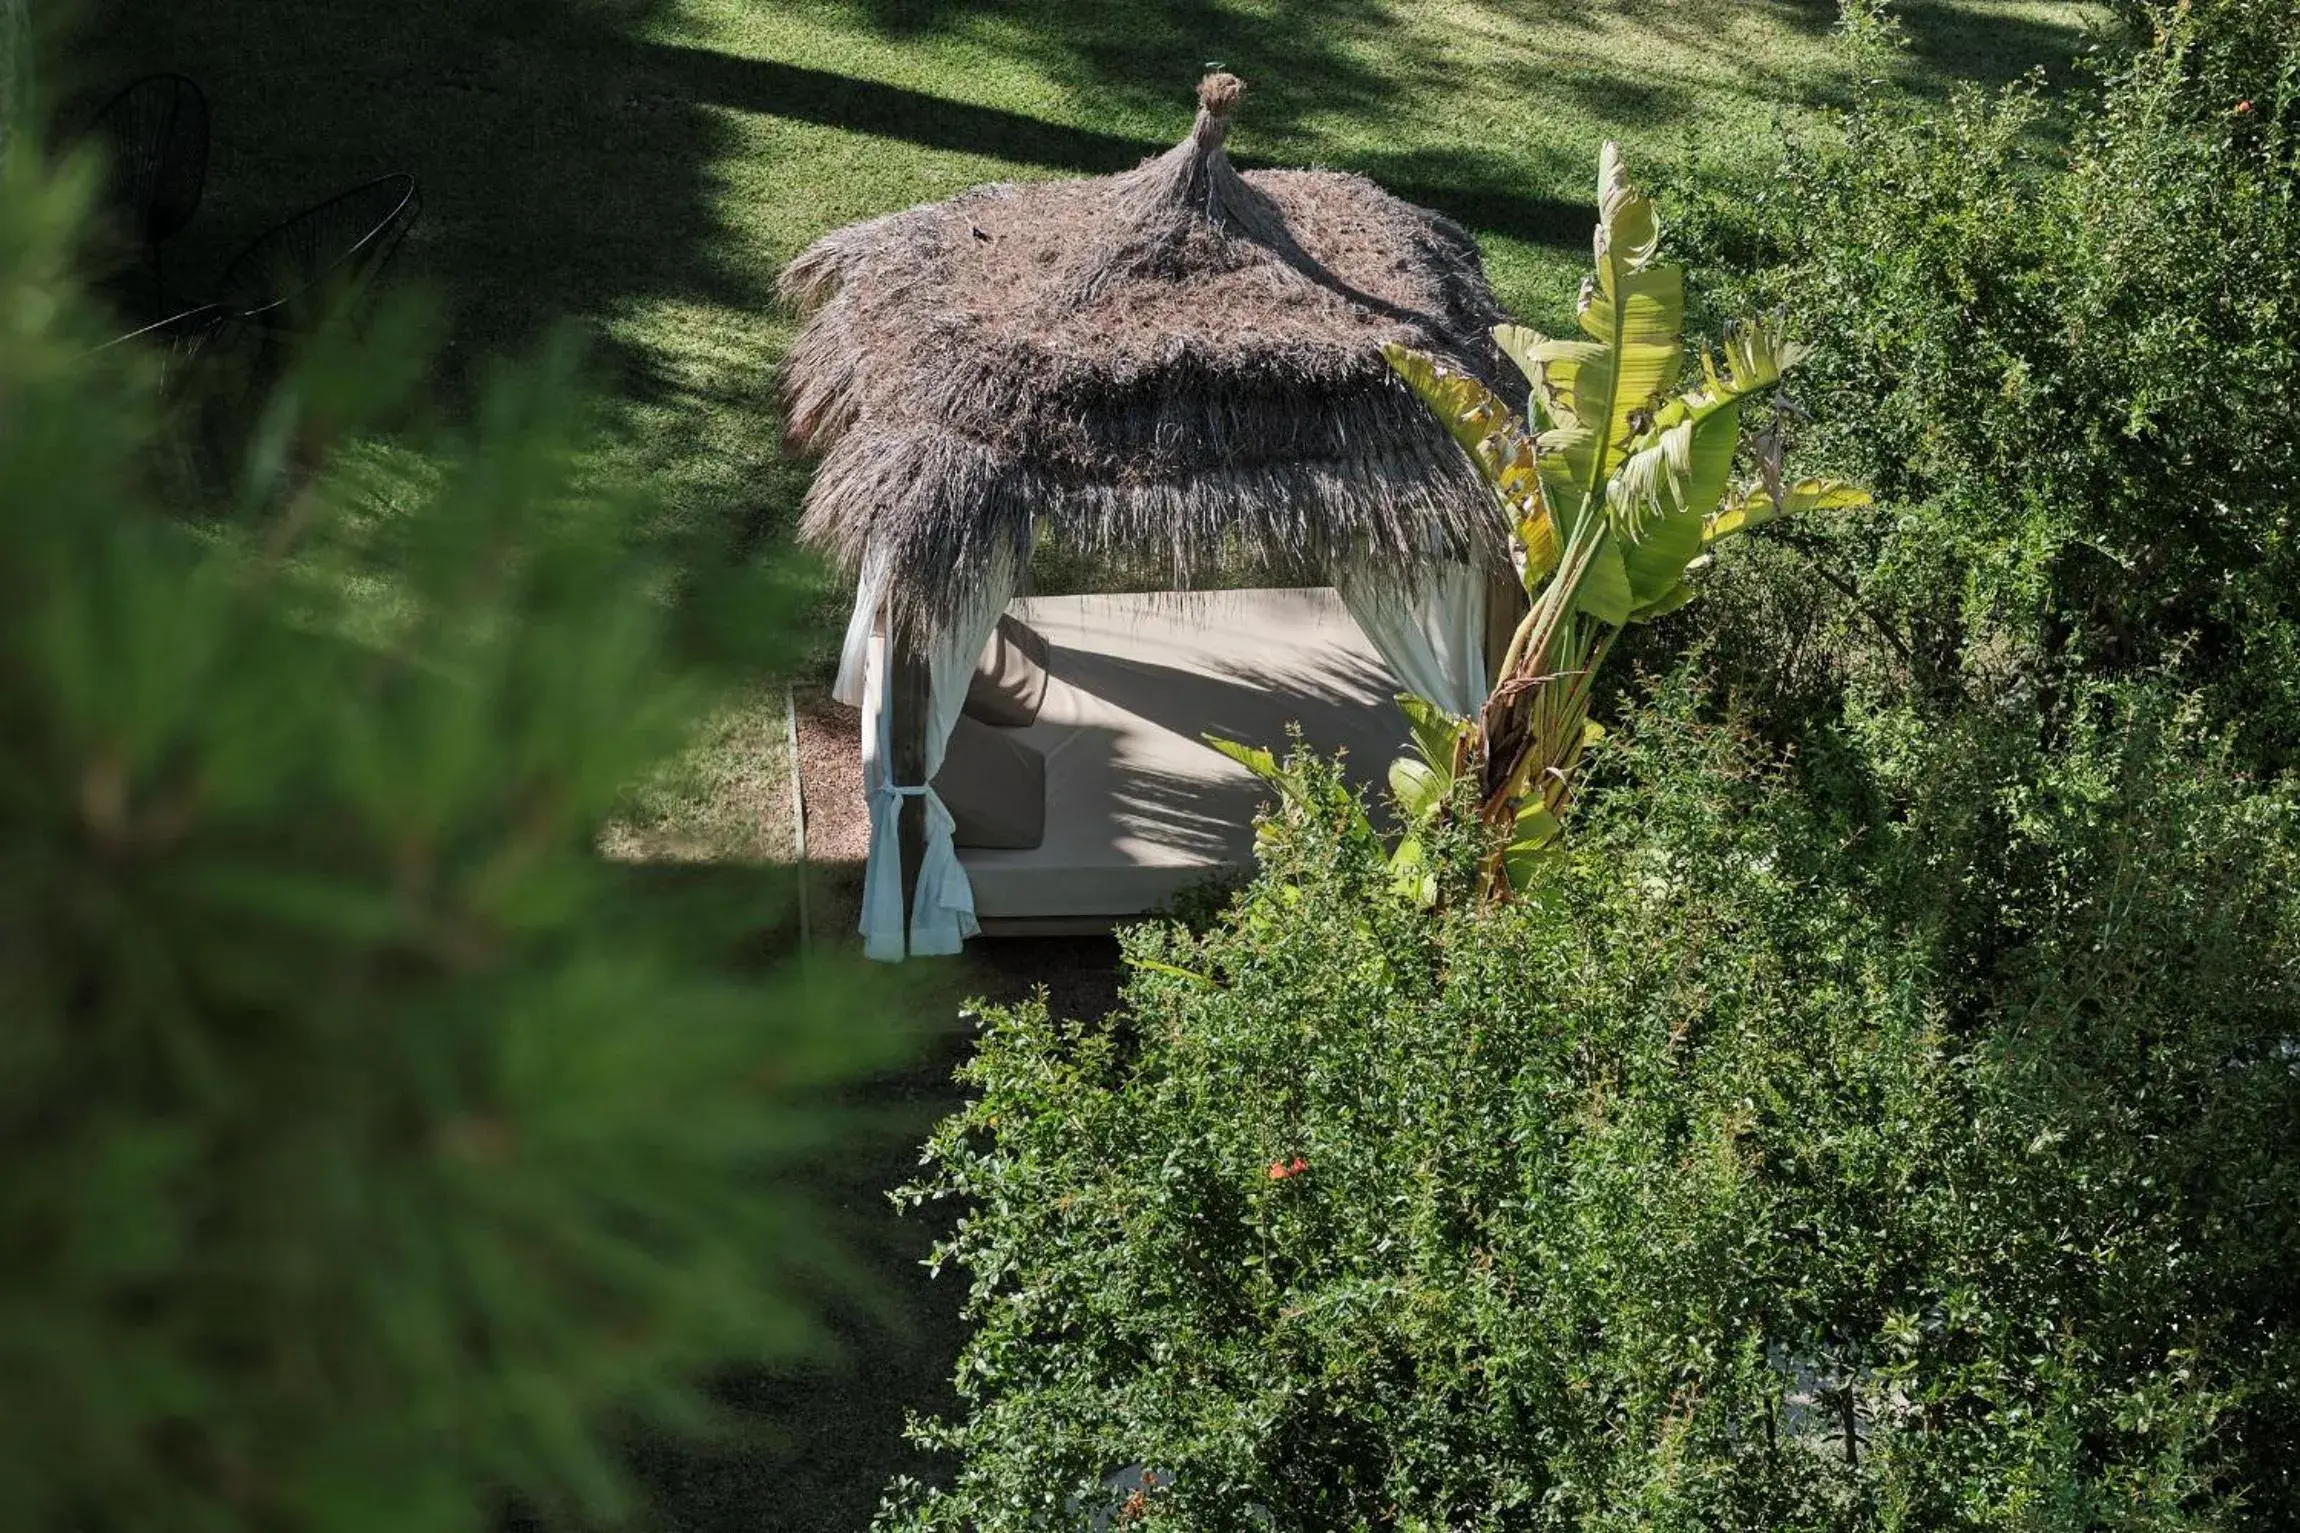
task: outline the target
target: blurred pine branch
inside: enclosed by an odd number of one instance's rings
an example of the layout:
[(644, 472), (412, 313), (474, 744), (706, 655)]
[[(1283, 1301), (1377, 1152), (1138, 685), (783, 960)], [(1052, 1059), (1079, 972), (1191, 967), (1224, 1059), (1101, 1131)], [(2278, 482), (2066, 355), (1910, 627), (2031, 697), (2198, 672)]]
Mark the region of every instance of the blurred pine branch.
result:
[(692, 1381), (711, 1368), (805, 1351), (848, 1268), (789, 1172), (854, 1125), (832, 1088), (899, 1057), (901, 1012), (837, 969), (770, 962), (765, 937), (790, 915), (777, 877), (683, 899), (596, 849), (626, 788), (682, 745), (746, 668), (699, 665), (703, 617), (740, 619), (743, 659), (789, 652), (802, 595), (776, 568), (675, 580), (632, 554), (642, 501), (600, 482), (575, 363), (563, 346), (489, 380), (468, 423), (415, 425), (428, 327), (406, 307), (311, 346), (260, 399), (226, 456), (222, 497), (193, 504), (169, 472), (152, 357), (117, 345), (71, 280), (88, 179), (45, 164), (34, 146), (0, 163), (0, 1410), (0, 1497), (9, 1526), (88, 1533), (482, 1528), (514, 1504), (558, 1522), (605, 1521), (629, 1507), (609, 1429), (709, 1421)]

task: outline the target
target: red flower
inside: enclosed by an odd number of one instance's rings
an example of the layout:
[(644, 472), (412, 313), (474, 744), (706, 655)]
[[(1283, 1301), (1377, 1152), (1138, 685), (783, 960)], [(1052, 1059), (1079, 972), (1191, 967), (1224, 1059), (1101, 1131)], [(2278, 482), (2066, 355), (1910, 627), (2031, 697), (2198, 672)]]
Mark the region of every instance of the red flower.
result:
[(1306, 1171), (1308, 1167), (1306, 1160), (1299, 1156), (1295, 1156), (1290, 1164), (1282, 1157), (1272, 1162), (1267, 1169), (1267, 1176), (1273, 1181), (1282, 1181)]

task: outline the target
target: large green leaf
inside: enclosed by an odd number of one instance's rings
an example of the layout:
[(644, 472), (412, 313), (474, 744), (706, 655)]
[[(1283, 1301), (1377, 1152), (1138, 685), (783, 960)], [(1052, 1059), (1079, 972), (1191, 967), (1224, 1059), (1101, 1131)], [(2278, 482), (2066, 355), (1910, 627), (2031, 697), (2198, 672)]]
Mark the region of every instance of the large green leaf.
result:
[(1529, 563), (1546, 570), (1556, 563), (1555, 541), (1538, 476), (1536, 444), (1504, 402), (1481, 381), (1429, 355), (1394, 342), (1384, 342), (1381, 351), (1393, 370), (1441, 421), (1496, 492), (1510, 523), (1526, 546)]
[(1602, 449), (1595, 432), (1575, 415), (1574, 391), (1561, 384), (1552, 391), (1550, 365), (1562, 364), (1567, 380), (1578, 375), (1576, 370), (1593, 360), (1602, 360), (1603, 348), (1589, 341), (1553, 341), (1520, 326), (1507, 325), (1496, 328), (1494, 335), (1533, 383), (1529, 404), (1543, 427), (1536, 438), (1536, 468), (1557, 538), (1568, 538), (1594, 495), (1586, 477), (1589, 462)]
[(1595, 279), (1585, 286), (1577, 318), (1580, 329), (1601, 348), (1601, 354), (1559, 358), (1546, 366), (1553, 399), (1560, 391), (1570, 400), (1574, 421), (1597, 434), (1586, 463), (1576, 465), (1582, 485), (1593, 496), (1611, 478), (1617, 453), (1637, 434), (1637, 417), (1657, 406), (1676, 384), (1684, 363), (1682, 268), (1653, 262), (1660, 238), (1660, 219), (1651, 201), (1630, 184), (1619, 147), (1609, 140), (1601, 149)]
[(1598, 337), (1591, 343), (1551, 342), (1537, 382), (1546, 411), (1557, 424), (1547, 443), (1558, 459), (1550, 467), (1551, 479), (1566, 478), (1593, 498), (1610, 477), (1625, 447), (1639, 432), (1640, 415), (1658, 406), (1678, 377), (1683, 361), (1681, 280), (1675, 268), (1656, 268), (1619, 278), (1620, 299), (1610, 299), (1593, 286), (1579, 316), (1583, 327)]
[(1562, 827), (1556, 816), (1537, 801), (1520, 809), (1514, 818), (1511, 846), (1535, 849), (1546, 846), (1556, 838)]
[(1691, 601), (1697, 593), (1693, 585), (1683, 580), (1655, 599), (1639, 607), (1631, 613), (1631, 622), (1646, 622), (1676, 610)]
[(1502, 868), (1510, 888), (1521, 895), (1534, 887), (1553, 867), (1563, 826), (1553, 813), (1536, 802), (1520, 810), (1515, 819), (1512, 838), (1502, 853)]
[(1427, 763), (1415, 757), (1403, 757), (1393, 761), (1388, 774), (1389, 785), (1400, 806), (1417, 822), (1432, 818), (1445, 803), (1449, 787), (1447, 780)]
[(1617, 627), (1625, 624), (1637, 602), (1624, 561), (1621, 539), (1609, 530), (1598, 535), (1601, 541), (1592, 555), (1575, 597), (1576, 609), (1603, 623)]
[(1624, 545), (1622, 551), (1634, 604), (1641, 607), (1653, 602), (1682, 581), (1687, 565), (1702, 552), (1704, 518), (1726, 491), (1739, 434), (1739, 406), (1727, 403), (1695, 419), (1686, 419), (1664, 430), (1623, 464), (1609, 488), (1608, 510)]
[(1423, 759), (1437, 772), (1449, 780), (1458, 773), (1462, 742), (1473, 727), (1471, 723), (1414, 694), (1397, 694), (1395, 702), (1408, 721), (1415, 744)]
[(1498, 469), (1508, 458), (1510, 444), (1524, 434), (1510, 407), (1477, 378), (1423, 352), (1396, 342), (1383, 342), (1382, 353), (1396, 374), (1437, 416), (1467, 453), (1483, 468)]
[(1220, 989), (1220, 983), (1213, 975), (1155, 959), (1131, 954), (1121, 954), (1123, 961), (1135, 969), (1158, 973), (1190, 981), (1205, 989)]
[(1833, 479), (1807, 478), (1786, 489), (1781, 504), (1777, 506), (1770, 491), (1761, 484), (1751, 487), (1709, 516), (1702, 527), (1705, 544), (1761, 526), (1780, 517), (1814, 511), (1857, 508), (1874, 504), (1868, 491)]
[(1256, 776), (1279, 787), (1291, 789), (1286, 775), (1269, 749), (1247, 745), (1207, 733), (1203, 737), (1208, 745), (1220, 753), (1243, 766)]
[(1437, 903), (1438, 887), (1435, 870), (1428, 866), (1419, 838), (1409, 833), (1401, 838), (1388, 863), (1391, 878), (1390, 889), (1396, 895), (1411, 900), (1425, 910)]
[[(1543, 432), (1537, 440), (1537, 471), (1541, 476), (1553, 526), (1561, 539), (1570, 539), (1593, 507), (1603, 505), (1574, 476), (1573, 464), (1577, 456), (1592, 451), (1593, 434), (1578, 427), (1555, 427)], [(1529, 591), (1539, 590), (1530, 567), (1527, 573)]]
[[(1611, 476), (1626, 445), (1642, 433), (1645, 418), (1663, 402), (1682, 372), (1684, 298), (1681, 268), (1653, 262), (1660, 235), (1659, 217), (1650, 200), (1630, 185), (1618, 146), (1608, 141), (1601, 152), (1595, 278), (1585, 283), (1576, 320), (1587, 341), (1549, 340), (1515, 325), (1498, 328), (1495, 337), (1532, 380), (1536, 410), (1551, 425), (1540, 444), (1550, 459), (1542, 465), (1545, 483), (1554, 491), (1562, 480), (1579, 486), (1584, 504), (1593, 503)], [(1553, 495), (1553, 510), (1566, 520)]]
[(1629, 446), (1632, 452), (1644, 449), (1669, 430), (1687, 422), (1696, 423), (1760, 391), (1772, 387), (1809, 352), (1809, 348), (1788, 339), (1778, 318), (1762, 318), (1728, 325), (1720, 352), (1704, 349), (1701, 357), (1702, 383), (1660, 403), (1646, 431)]
[[(1512, 322), (1494, 327), (1492, 334), (1497, 344), (1531, 384), (1537, 385), (1545, 361), (1541, 350), (1551, 344), (1546, 337), (1527, 327)], [(1528, 395), (1527, 419), (1537, 427), (1548, 425), (1539, 389), (1536, 385)]]
[(1720, 352), (1713, 354), (1704, 349), (1702, 360), (1704, 379), (1703, 393), (1720, 399), (1742, 397), (1773, 385), (1810, 353), (1810, 347), (1790, 339), (1778, 314), (1727, 325)]

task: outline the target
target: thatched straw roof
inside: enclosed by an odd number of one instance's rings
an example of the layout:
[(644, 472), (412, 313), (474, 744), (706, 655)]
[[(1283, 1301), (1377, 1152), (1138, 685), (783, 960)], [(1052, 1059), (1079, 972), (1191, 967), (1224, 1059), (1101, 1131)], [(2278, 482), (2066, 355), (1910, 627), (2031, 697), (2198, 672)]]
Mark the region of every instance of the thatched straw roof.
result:
[(1446, 218), (1395, 199), (1358, 175), (1311, 171), (1236, 171), (1222, 145), (1243, 83), (1218, 73), (1200, 85), (1201, 109), (1188, 139), (1128, 174), (1065, 182), (992, 185), (835, 231), (807, 248), (782, 275), (784, 297), (811, 316), (783, 368), (787, 442), (825, 455), (805, 504), (803, 535), (853, 566), (874, 543), (889, 553), (903, 612), (936, 622), (999, 560), (1026, 556), (1037, 525), (1089, 556), (1152, 556), (1181, 585), (1230, 558), (1315, 581), (1356, 553), (1393, 569), (1431, 553), (1488, 555), (1501, 535), (1490, 496), (1444, 431), (1392, 376), (1377, 348), (1392, 338), (1440, 355), (1515, 394), (1525, 387), (1487, 337), (1501, 316), (1470, 238)]

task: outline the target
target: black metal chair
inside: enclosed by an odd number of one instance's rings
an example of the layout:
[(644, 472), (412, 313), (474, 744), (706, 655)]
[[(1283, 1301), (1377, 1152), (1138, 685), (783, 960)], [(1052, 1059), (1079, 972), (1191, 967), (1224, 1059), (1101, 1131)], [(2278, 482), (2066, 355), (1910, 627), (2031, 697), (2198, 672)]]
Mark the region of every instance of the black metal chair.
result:
[(233, 315), (221, 304), (205, 304), (167, 317), (99, 345), (89, 355), (121, 348), (142, 349), (158, 361), (157, 398), (163, 430), (155, 445), (162, 455), (158, 462), (188, 487), (212, 478), (212, 466), (221, 461), (217, 429), (216, 393), (212, 386), (213, 353), (228, 344)]
[(351, 309), (391, 258), (420, 211), (420, 198), (414, 177), (398, 173), (355, 187), (304, 211), (254, 239), (225, 269), (216, 296), (242, 322), (276, 334), (302, 334)]
[(118, 288), (132, 288), (138, 263), (148, 275), (152, 314), (166, 310), (166, 288), (161, 244), (190, 221), (204, 191), (210, 144), (209, 107), (196, 83), (178, 74), (155, 74), (130, 83), (94, 114), (85, 136), (98, 142), (108, 156), (99, 214), (114, 245), (98, 283)]
[(232, 315), (225, 305), (210, 303), (177, 313), (106, 342), (95, 350), (146, 343), (164, 348), (171, 366), (178, 360), (195, 356), (215, 335)]

